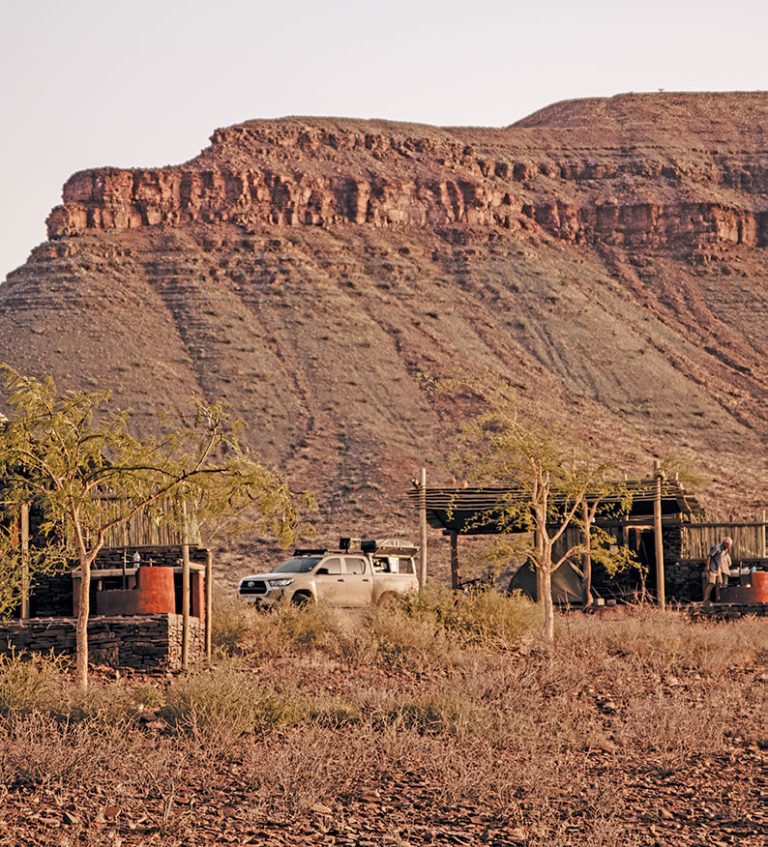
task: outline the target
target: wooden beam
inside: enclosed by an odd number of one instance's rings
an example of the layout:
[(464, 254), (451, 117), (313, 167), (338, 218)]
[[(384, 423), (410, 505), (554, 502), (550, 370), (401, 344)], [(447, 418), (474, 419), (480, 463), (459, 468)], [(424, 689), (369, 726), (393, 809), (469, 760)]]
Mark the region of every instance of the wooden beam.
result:
[(654, 530), (656, 570), (656, 588), (659, 608), (664, 609), (666, 605), (665, 588), (665, 575), (663, 541), (662, 517), (661, 513), (662, 505), (662, 474), (660, 460), (655, 460), (654, 465), (654, 472), (656, 483), (656, 492), (654, 500)]
[[(116, 577), (121, 577), (123, 573), (122, 568), (105, 568), (93, 571), (93, 579), (99, 578), (100, 579)], [(190, 562), (190, 572), (203, 574), (205, 570), (205, 565), (198, 563)], [(125, 571), (129, 579), (137, 574), (138, 568), (130, 567)], [(183, 574), (183, 567), (175, 566), (171, 568), (175, 574)], [(78, 567), (71, 570), (70, 573), (74, 578), (80, 575), (80, 568)], [(158, 565), (156, 567), (170, 567), (172, 566)]]
[[(683, 527), (687, 529), (708, 528), (722, 529), (733, 528), (756, 528), (764, 525), (762, 521), (683, 521), (668, 515), (662, 515), (662, 523), (668, 527)], [(618, 528), (622, 527), (633, 528), (641, 528), (652, 527), (652, 516), (631, 518), (625, 521), (612, 519), (608, 520), (596, 519), (595, 525), (601, 528)]]
[(767, 558), (766, 551), (766, 510), (762, 510), (762, 528), (760, 534), (760, 558)]

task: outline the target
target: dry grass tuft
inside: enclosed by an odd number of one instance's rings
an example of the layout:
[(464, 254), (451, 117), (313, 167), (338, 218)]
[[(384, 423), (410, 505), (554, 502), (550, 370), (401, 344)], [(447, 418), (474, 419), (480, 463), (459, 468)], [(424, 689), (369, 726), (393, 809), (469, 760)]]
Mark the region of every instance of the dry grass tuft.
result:
[(13, 652), (6, 655), (0, 654), (0, 715), (22, 715), (31, 713), (41, 709), (53, 709), (61, 702), (64, 660), (51, 655), (30, 654)]

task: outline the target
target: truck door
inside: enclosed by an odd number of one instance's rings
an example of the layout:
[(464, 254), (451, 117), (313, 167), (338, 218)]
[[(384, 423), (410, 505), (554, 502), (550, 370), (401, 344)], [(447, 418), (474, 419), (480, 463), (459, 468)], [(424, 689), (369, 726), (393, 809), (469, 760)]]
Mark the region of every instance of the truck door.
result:
[(315, 572), (315, 579), (317, 598), (330, 604), (345, 605), (344, 590), (346, 577), (343, 572), (342, 557), (334, 556), (323, 560)]
[(352, 606), (365, 606), (370, 604), (372, 600), (373, 582), (372, 573), (367, 559), (361, 556), (344, 556), (345, 563), (344, 604)]

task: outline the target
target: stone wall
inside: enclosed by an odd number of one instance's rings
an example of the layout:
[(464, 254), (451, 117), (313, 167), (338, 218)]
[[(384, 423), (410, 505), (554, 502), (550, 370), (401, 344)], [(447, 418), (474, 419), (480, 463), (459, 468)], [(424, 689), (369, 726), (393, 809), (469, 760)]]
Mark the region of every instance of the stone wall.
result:
[[(90, 660), (93, 665), (104, 665), (142, 670), (175, 670), (181, 667), (181, 642), (182, 616), (174, 613), (132, 617), (120, 616), (109, 617), (99, 616), (92, 617), (89, 624), (89, 638)], [(12, 649), (46, 653), (52, 651), (58, 655), (73, 655), (75, 650), (75, 619), (64, 617), (32, 619), (26, 622), (8, 621), (0, 623), (0, 652), (7, 653)], [(198, 664), (204, 657), (204, 632), (199, 620), (190, 618), (190, 660)]]
[(704, 567), (704, 563), (697, 560), (671, 560), (665, 559), (665, 579), (667, 598), (686, 602), (691, 601), (695, 602), (701, 600), (703, 595), (703, 583), (702, 574)]
[[(56, 574), (36, 577), (30, 596), (30, 609), (32, 617), (66, 617), (72, 615), (72, 579), (70, 573), (58, 573)], [(14, 615), (18, 617), (18, 609)]]
[(734, 620), (748, 616), (768, 617), (768, 603), (750, 603), (746, 604), (726, 603), (716, 603), (704, 606), (699, 604), (688, 608), (689, 615), (694, 619)]

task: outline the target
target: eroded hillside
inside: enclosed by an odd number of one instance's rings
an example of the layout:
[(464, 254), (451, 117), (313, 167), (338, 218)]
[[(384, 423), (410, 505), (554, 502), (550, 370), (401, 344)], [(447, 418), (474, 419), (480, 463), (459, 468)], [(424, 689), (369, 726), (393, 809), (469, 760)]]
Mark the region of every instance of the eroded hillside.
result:
[(0, 358), (34, 373), (53, 372), (65, 385), (112, 386), (119, 404), (136, 412), (138, 425), (153, 411), (178, 409), (193, 397), (224, 398), (250, 425), (251, 443), (288, 470), (297, 485), (317, 490), (325, 514), (339, 530), (372, 531), (410, 520), (399, 495), (415, 467), (426, 461), (434, 478), (444, 477), (451, 430), (464, 413), (426, 395), (417, 376), (469, 369), (497, 374), (517, 386), (521, 396), (574, 419), (601, 449), (633, 470), (647, 468), (653, 456), (677, 453), (700, 465), (712, 478), (704, 498), (714, 508), (747, 512), (766, 499), (768, 255), (768, 94), (682, 95), (639, 95), (557, 104), (505, 129), (470, 129), (317, 118), (252, 121), (213, 133), (211, 146), (185, 165), (151, 170), (98, 169), (73, 175), (48, 220), (49, 238), (0, 288)]

